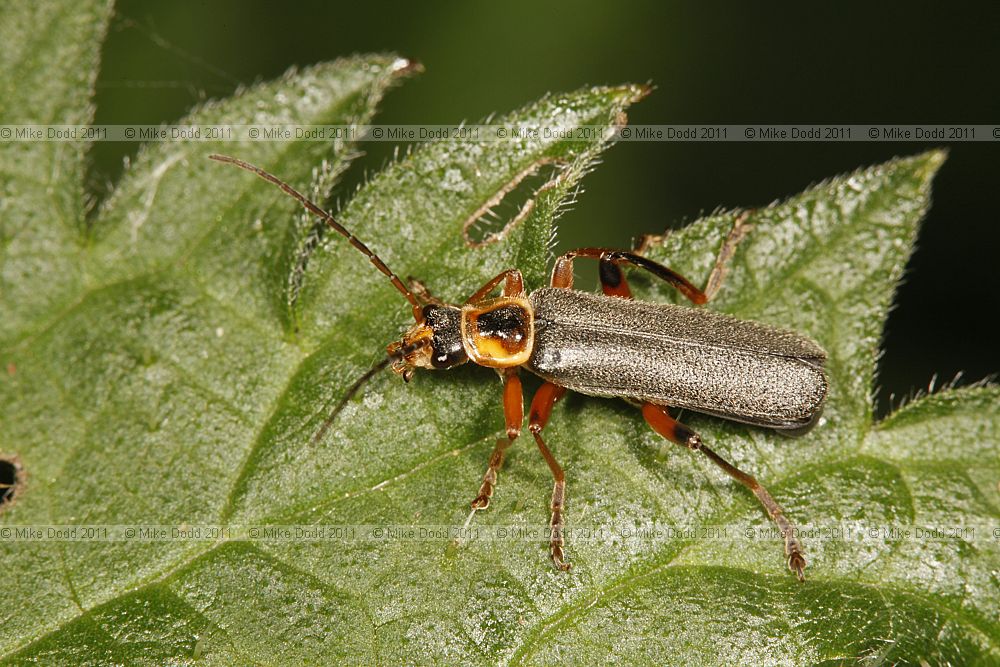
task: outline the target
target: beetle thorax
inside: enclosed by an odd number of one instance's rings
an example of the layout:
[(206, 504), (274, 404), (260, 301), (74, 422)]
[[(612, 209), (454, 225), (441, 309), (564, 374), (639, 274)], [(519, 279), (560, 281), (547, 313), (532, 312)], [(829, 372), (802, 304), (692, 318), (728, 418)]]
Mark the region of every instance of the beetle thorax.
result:
[(515, 297), (500, 297), (476, 304), (464, 306), (461, 311), (461, 338), (464, 349), (470, 360), (479, 365), (496, 368), (504, 368), (518, 366), (527, 362), (533, 349), (534, 333), (534, 318), (532, 306), (527, 299)]

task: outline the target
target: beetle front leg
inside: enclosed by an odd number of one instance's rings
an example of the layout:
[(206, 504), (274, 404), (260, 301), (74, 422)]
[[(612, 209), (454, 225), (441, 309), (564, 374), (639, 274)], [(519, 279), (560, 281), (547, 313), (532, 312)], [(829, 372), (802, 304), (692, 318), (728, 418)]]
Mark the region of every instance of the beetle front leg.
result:
[(421, 302), (434, 305), (441, 306), (446, 305), (444, 301), (434, 296), (424, 284), (419, 280), (411, 276), (407, 276), (407, 286), (411, 293), (415, 295)]
[(522, 275), (520, 271), (516, 269), (510, 269), (502, 272), (489, 281), (485, 284), (465, 302), (465, 305), (475, 304), (481, 301), (503, 281), (502, 295), (506, 297), (521, 297), (526, 295), (524, 288)]
[(484, 510), (488, 508), (497, 482), (497, 478), (499, 470), (502, 466), (507, 448), (514, 442), (508, 438), (506, 439), (498, 439), (495, 447), (490, 457), (487, 470), (483, 478), (478, 494), (471, 504), (473, 510)]
[(570, 569), (571, 564), (565, 560), (563, 529), (564, 531), (565, 474), (549, 450), (541, 436), (542, 431), (547, 423), (553, 406), (565, 392), (565, 388), (546, 382), (538, 390), (532, 400), (529, 415), (529, 428), (543, 457), (551, 470), (554, 480), (554, 484), (551, 502), (550, 537), (550, 551), (553, 562), (558, 569), (565, 571)]
[(654, 431), (673, 442), (704, 453), (711, 460), (731, 477), (741, 483), (753, 493), (764, 507), (783, 535), (786, 558), (789, 569), (794, 572), (800, 581), (804, 580), (804, 569), (806, 565), (802, 546), (795, 534), (795, 528), (785, 515), (782, 509), (763, 486), (752, 476), (738, 469), (706, 446), (699, 435), (688, 427), (672, 418), (665, 407), (645, 402), (642, 406), (642, 415)]
[(473, 510), (484, 510), (488, 508), (497, 482), (498, 473), (503, 463), (506, 450), (520, 434), (523, 421), (523, 395), (522, 386), (516, 368), (504, 370), (504, 384), (503, 401), (507, 440), (499, 439), (490, 457), (487, 470), (485, 474), (478, 494), (471, 504)]

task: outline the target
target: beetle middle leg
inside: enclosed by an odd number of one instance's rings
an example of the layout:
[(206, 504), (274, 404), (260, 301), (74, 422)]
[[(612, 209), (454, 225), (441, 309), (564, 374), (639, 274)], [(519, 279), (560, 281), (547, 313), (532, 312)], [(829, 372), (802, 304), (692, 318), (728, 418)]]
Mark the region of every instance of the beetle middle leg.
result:
[(671, 284), (693, 303), (700, 305), (712, 299), (720, 289), (728, 270), (728, 265), (735, 253), (737, 247), (754, 226), (747, 221), (753, 213), (753, 209), (739, 212), (720, 250), (704, 290), (697, 288), (689, 280), (665, 266), (643, 256), (643, 251), (650, 239), (663, 237), (647, 237), (636, 251), (627, 251), (604, 248), (581, 248), (567, 252), (557, 260), (553, 271), (551, 285), (555, 287), (573, 288), (572, 266), (574, 257), (598, 259), (600, 263), (599, 272), (603, 291), (606, 295), (631, 298), (631, 293), (621, 268), (621, 264), (629, 264), (647, 271)]
[(543, 440), (541, 433), (548, 421), (554, 404), (562, 397), (566, 389), (546, 381), (534, 394), (529, 413), (529, 430), (532, 434), (541, 453), (552, 473), (554, 482), (551, 504), (550, 535), (550, 551), (552, 560), (557, 568), (564, 571), (570, 569), (571, 564), (565, 560), (563, 531), (564, 527), (565, 477), (564, 472), (553, 456)]
[[(755, 226), (748, 221), (757, 209), (736, 210), (733, 225), (723, 242), (717, 255), (714, 265), (703, 290), (710, 302), (719, 291), (724, 281), (729, 268), (729, 264), (735, 254), (737, 247)], [(657, 235), (649, 234), (641, 236), (639, 244), (633, 252), (643, 257), (650, 244), (661, 244), (669, 233), (669, 229), (664, 235)]]
[(763, 486), (752, 476), (740, 470), (734, 466), (703, 444), (700, 436), (690, 428), (672, 418), (665, 407), (645, 402), (642, 406), (643, 417), (654, 431), (673, 442), (704, 453), (714, 463), (725, 471), (728, 475), (742, 484), (752, 492), (764, 507), (783, 535), (785, 552), (789, 569), (793, 571), (800, 581), (804, 580), (804, 569), (806, 565), (802, 546), (795, 535), (795, 528), (785, 515), (782, 509)]
[(580, 257), (599, 260), (602, 287), (605, 294), (631, 298), (631, 293), (619, 264), (628, 264), (646, 270), (674, 286), (693, 303), (701, 305), (708, 301), (708, 295), (684, 277), (665, 266), (632, 252), (603, 248), (580, 248), (566, 253), (558, 258), (553, 269), (551, 284), (554, 287), (573, 288), (573, 262), (575, 258)]

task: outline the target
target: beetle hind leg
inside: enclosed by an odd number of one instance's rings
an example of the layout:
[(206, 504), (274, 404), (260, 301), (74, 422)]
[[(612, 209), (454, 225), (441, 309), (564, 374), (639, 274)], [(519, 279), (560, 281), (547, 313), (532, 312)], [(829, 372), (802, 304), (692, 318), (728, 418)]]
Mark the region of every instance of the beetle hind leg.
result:
[(546, 382), (537, 391), (533, 398), (529, 413), (529, 428), (544, 459), (549, 467), (554, 479), (553, 490), (550, 507), (551, 511), (550, 528), (550, 553), (554, 564), (560, 570), (565, 571), (571, 569), (571, 564), (566, 560), (564, 550), (564, 530), (565, 476), (564, 472), (553, 456), (542, 438), (541, 433), (548, 421), (553, 406), (565, 392), (565, 388)]
[(642, 406), (643, 416), (652, 429), (667, 439), (690, 449), (703, 452), (708, 458), (730, 476), (750, 490), (764, 507), (769, 516), (779, 529), (784, 539), (784, 548), (788, 566), (800, 581), (804, 581), (804, 569), (806, 565), (803, 548), (796, 535), (796, 528), (786, 517), (783, 510), (764, 487), (752, 476), (738, 469), (705, 445), (697, 433), (685, 425), (672, 418), (665, 407), (645, 402)]

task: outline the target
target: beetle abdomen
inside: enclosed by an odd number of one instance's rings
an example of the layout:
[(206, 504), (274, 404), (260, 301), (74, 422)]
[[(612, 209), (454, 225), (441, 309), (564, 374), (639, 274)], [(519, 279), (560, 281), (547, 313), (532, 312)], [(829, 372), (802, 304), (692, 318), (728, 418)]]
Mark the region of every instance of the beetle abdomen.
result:
[(795, 429), (808, 425), (820, 411), (828, 386), (822, 366), (827, 354), (813, 341), (799, 334), (707, 310), (664, 304), (654, 304), (563, 289), (543, 288), (529, 295), (535, 311), (535, 346), (527, 368), (542, 378), (575, 391), (597, 396), (626, 398), (713, 414), (728, 419), (781, 429)]

